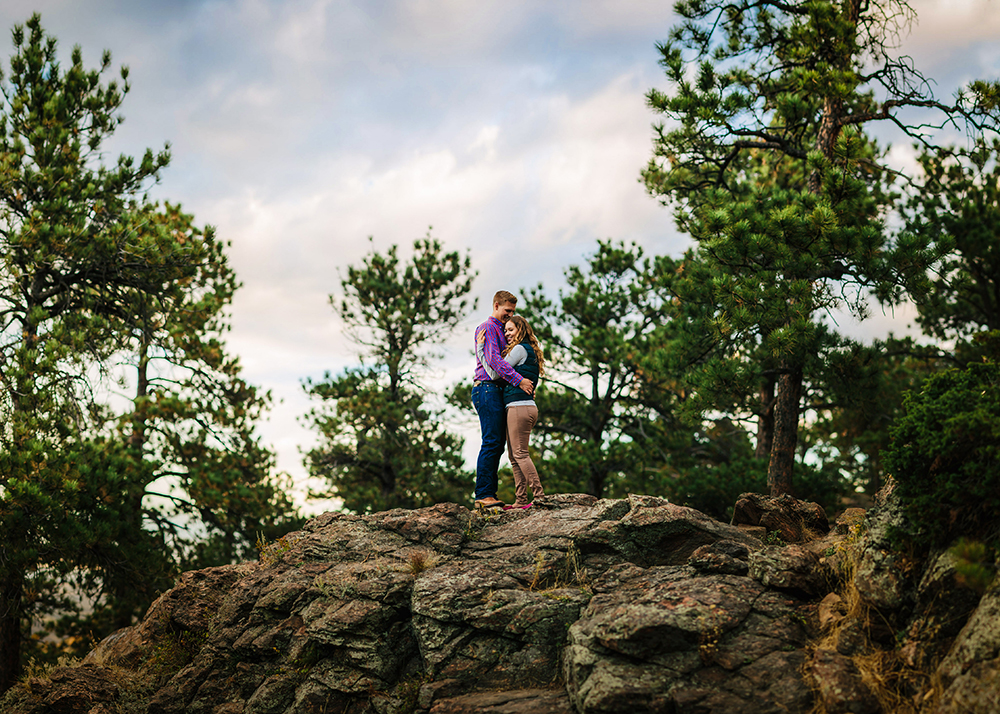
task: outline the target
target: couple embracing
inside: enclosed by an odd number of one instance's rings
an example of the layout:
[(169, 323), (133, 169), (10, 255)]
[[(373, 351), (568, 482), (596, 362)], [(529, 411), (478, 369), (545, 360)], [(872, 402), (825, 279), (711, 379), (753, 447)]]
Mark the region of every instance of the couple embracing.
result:
[(531, 489), (533, 498), (543, 495), (543, 489), (528, 450), (530, 433), (538, 418), (538, 410), (533, 398), (534, 392), (544, 368), (544, 358), (533, 331), (525, 319), (515, 314), (517, 298), (507, 291), (498, 291), (494, 297), (492, 314), (476, 331), (476, 368), (471, 399), (479, 416), (482, 434), (482, 444), (477, 463), (475, 506), (482, 508), (503, 507), (505, 503), (497, 498), (498, 478), (497, 472), (505, 441), (515, 480), (515, 503), (507, 508), (530, 508), (527, 490)]

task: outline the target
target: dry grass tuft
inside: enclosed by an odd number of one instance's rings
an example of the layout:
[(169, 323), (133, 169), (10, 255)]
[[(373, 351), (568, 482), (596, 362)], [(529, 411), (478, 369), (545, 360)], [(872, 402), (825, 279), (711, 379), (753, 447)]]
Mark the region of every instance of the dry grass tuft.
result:
[[(917, 714), (922, 711), (932, 711), (940, 696), (941, 687), (931, 662), (928, 669), (919, 669), (909, 665), (898, 648), (884, 649), (866, 637), (864, 645), (850, 657), (862, 680), (878, 703), (880, 711), (895, 714)], [(860, 628), (865, 633), (871, 632), (875, 623), (883, 630), (887, 622), (872, 623), (874, 618), (882, 618), (882, 614), (865, 603), (855, 584), (855, 576), (862, 551), (861, 523), (851, 527), (848, 538), (837, 546), (837, 577), (839, 585), (836, 591), (841, 600), (837, 609), (842, 615), (824, 630), (820, 637), (809, 644), (810, 650), (836, 651), (847, 627)], [(827, 714), (825, 704), (819, 699), (810, 714)]]
[(534, 571), (532, 579), (527, 588), (528, 591), (542, 591), (566, 588), (578, 588), (590, 591), (589, 579), (579, 551), (576, 547), (571, 545), (562, 559), (553, 554), (540, 551), (536, 554)]
[[(916, 714), (929, 704), (936, 702), (940, 695), (940, 684), (932, 682), (929, 673), (907, 666), (897, 651), (873, 650), (867, 653), (853, 656), (852, 659), (863, 681), (878, 701), (880, 711), (896, 714)], [(914, 691), (921, 692), (915, 696), (909, 693)]]
[(280, 561), (292, 548), (297, 541), (301, 540), (301, 536), (288, 535), (280, 537), (278, 540), (269, 542), (263, 533), (258, 533), (258, 537), (255, 545), (259, 554), (259, 562), (264, 565), (269, 567), (274, 565)]
[(410, 553), (407, 559), (406, 566), (406, 570), (410, 573), (415, 576), (426, 570), (433, 568), (437, 564), (437, 560), (434, 554), (424, 550), (417, 550)]
[[(150, 699), (155, 690), (156, 677), (143, 669), (137, 670), (114, 665), (103, 667), (115, 689), (114, 699), (95, 709), (115, 714), (146, 714)], [(0, 712), (18, 712), (39, 711), (39, 694), (32, 689), (33, 682), (47, 681), (55, 667), (74, 667), (80, 665), (79, 661), (62, 658), (56, 665), (46, 665), (30, 662), (21, 680), (4, 694), (0, 696)]]

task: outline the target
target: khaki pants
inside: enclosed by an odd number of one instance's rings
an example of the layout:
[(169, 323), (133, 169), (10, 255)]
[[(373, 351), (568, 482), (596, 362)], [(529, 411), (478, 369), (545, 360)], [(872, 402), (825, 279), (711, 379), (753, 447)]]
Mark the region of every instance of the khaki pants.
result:
[(530, 502), (527, 497), (527, 487), (531, 488), (533, 499), (543, 495), (543, 489), (536, 469), (529, 455), (529, 443), (530, 433), (538, 418), (537, 405), (522, 405), (520, 406), (511, 406), (506, 409), (508, 454), (512, 467), (515, 485), (516, 505), (526, 505)]

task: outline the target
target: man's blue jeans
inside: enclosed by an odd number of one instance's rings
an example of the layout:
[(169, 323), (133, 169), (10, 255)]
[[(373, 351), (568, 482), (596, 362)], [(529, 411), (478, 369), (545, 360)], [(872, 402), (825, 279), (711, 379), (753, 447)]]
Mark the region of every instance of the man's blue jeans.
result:
[(505, 427), (505, 410), (503, 398), (504, 382), (484, 382), (473, 387), (472, 394), (473, 404), (479, 416), (482, 435), (482, 443), (477, 463), (475, 499), (496, 498), (498, 485), (498, 467), (505, 445), (506, 436)]

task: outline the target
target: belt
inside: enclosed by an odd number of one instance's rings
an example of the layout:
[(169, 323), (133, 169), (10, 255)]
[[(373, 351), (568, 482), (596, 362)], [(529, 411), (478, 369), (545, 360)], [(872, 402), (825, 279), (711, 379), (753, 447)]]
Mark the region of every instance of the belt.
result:
[(476, 387), (482, 385), (499, 385), (501, 380), (474, 380), (473, 387)]

